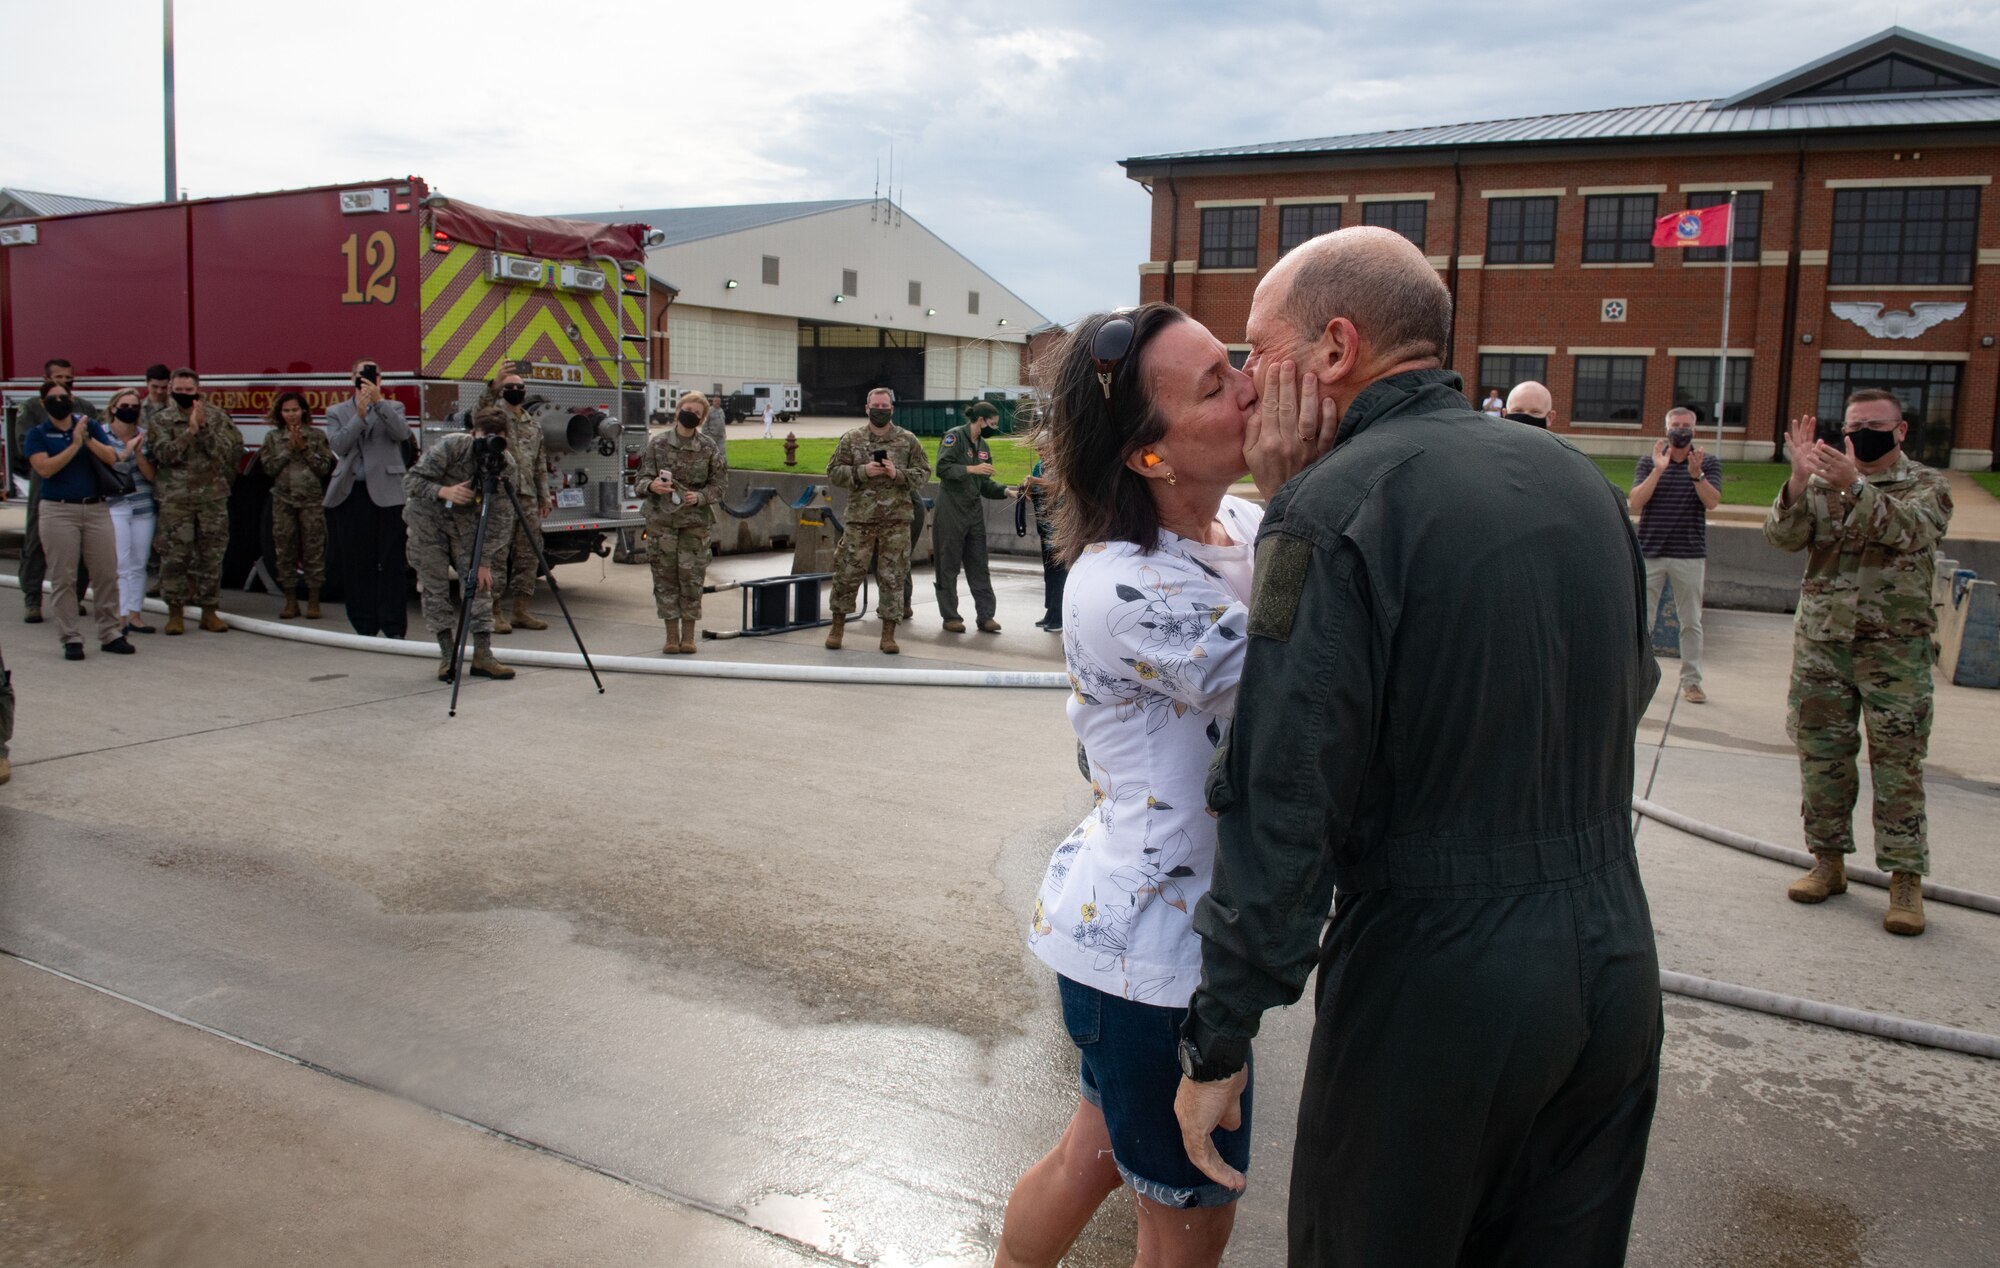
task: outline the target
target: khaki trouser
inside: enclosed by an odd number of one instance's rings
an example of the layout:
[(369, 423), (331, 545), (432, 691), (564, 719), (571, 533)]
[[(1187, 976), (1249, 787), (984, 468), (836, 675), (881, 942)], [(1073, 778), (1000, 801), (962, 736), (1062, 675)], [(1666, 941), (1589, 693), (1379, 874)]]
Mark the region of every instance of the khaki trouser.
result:
[(82, 644), (76, 579), (79, 560), (87, 567), (94, 595), (93, 608), (100, 645), (122, 636), (122, 617), (117, 578), (117, 557), (115, 533), (108, 506), (101, 502), (90, 504), (58, 503), (45, 497), (40, 508), (38, 530), (53, 588), (53, 616), (61, 642)]
[(1682, 686), (1700, 685), (1703, 644), (1703, 593), (1705, 582), (1705, 559), (1659, 558), (1647, 557), (1644, 562), (1647, 591), (1647, 617), (1649, 637), (1653, 622), (1657, 620), (1666, 582), (1671, 581), (1680, 629), (1680, 682)]

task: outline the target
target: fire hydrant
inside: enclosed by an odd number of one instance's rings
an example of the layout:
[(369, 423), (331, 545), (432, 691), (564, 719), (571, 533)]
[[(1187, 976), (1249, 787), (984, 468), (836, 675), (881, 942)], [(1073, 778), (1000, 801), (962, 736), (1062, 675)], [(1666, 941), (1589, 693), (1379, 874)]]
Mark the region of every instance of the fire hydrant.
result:
[(795, 467), (797, 463), (798, 440), (795, 433), (788, 433), (783, 442), (784, 463), (785, 467)]

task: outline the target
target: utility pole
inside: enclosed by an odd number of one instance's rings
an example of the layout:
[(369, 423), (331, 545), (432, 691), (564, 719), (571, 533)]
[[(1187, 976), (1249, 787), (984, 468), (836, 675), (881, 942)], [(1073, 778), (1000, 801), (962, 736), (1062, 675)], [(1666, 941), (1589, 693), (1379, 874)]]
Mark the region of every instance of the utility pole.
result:
[(175, 201), (178, 195), (175, 109), (173, 0), (163, 0), (163, 53), (165, 202)]

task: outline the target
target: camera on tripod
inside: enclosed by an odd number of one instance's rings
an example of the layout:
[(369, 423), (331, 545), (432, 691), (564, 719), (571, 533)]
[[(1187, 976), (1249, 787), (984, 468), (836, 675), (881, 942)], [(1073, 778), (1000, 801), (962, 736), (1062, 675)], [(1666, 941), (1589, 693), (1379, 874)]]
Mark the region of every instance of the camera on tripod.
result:
[(476, 463), (483, 467), (497, 469), (502, 465), (507, 446), (507, 438), (504, 434), (474, 433), (471, 443), (471, 450)]

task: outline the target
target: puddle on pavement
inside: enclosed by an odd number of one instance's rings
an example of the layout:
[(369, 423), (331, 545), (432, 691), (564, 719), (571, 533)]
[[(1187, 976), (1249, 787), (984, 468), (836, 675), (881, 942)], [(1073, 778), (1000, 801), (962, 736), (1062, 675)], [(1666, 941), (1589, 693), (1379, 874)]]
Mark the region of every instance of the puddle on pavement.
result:
[[(1756, 1185), (1739, 1200), (1745, 1244), (1736, 1250), (1753, 1250), (1756, 1256), (1732, 1257), (1732, 1262), (1770, 1262), (1785, 1268), (1859, 1268), (1864, 1262), (1861, 1245), (1868, 1228), (1865, 1219), (1839, 1201), (1770, 1184)], [(1776, 1250), (1776, 1259), (1760, 1259)]]

